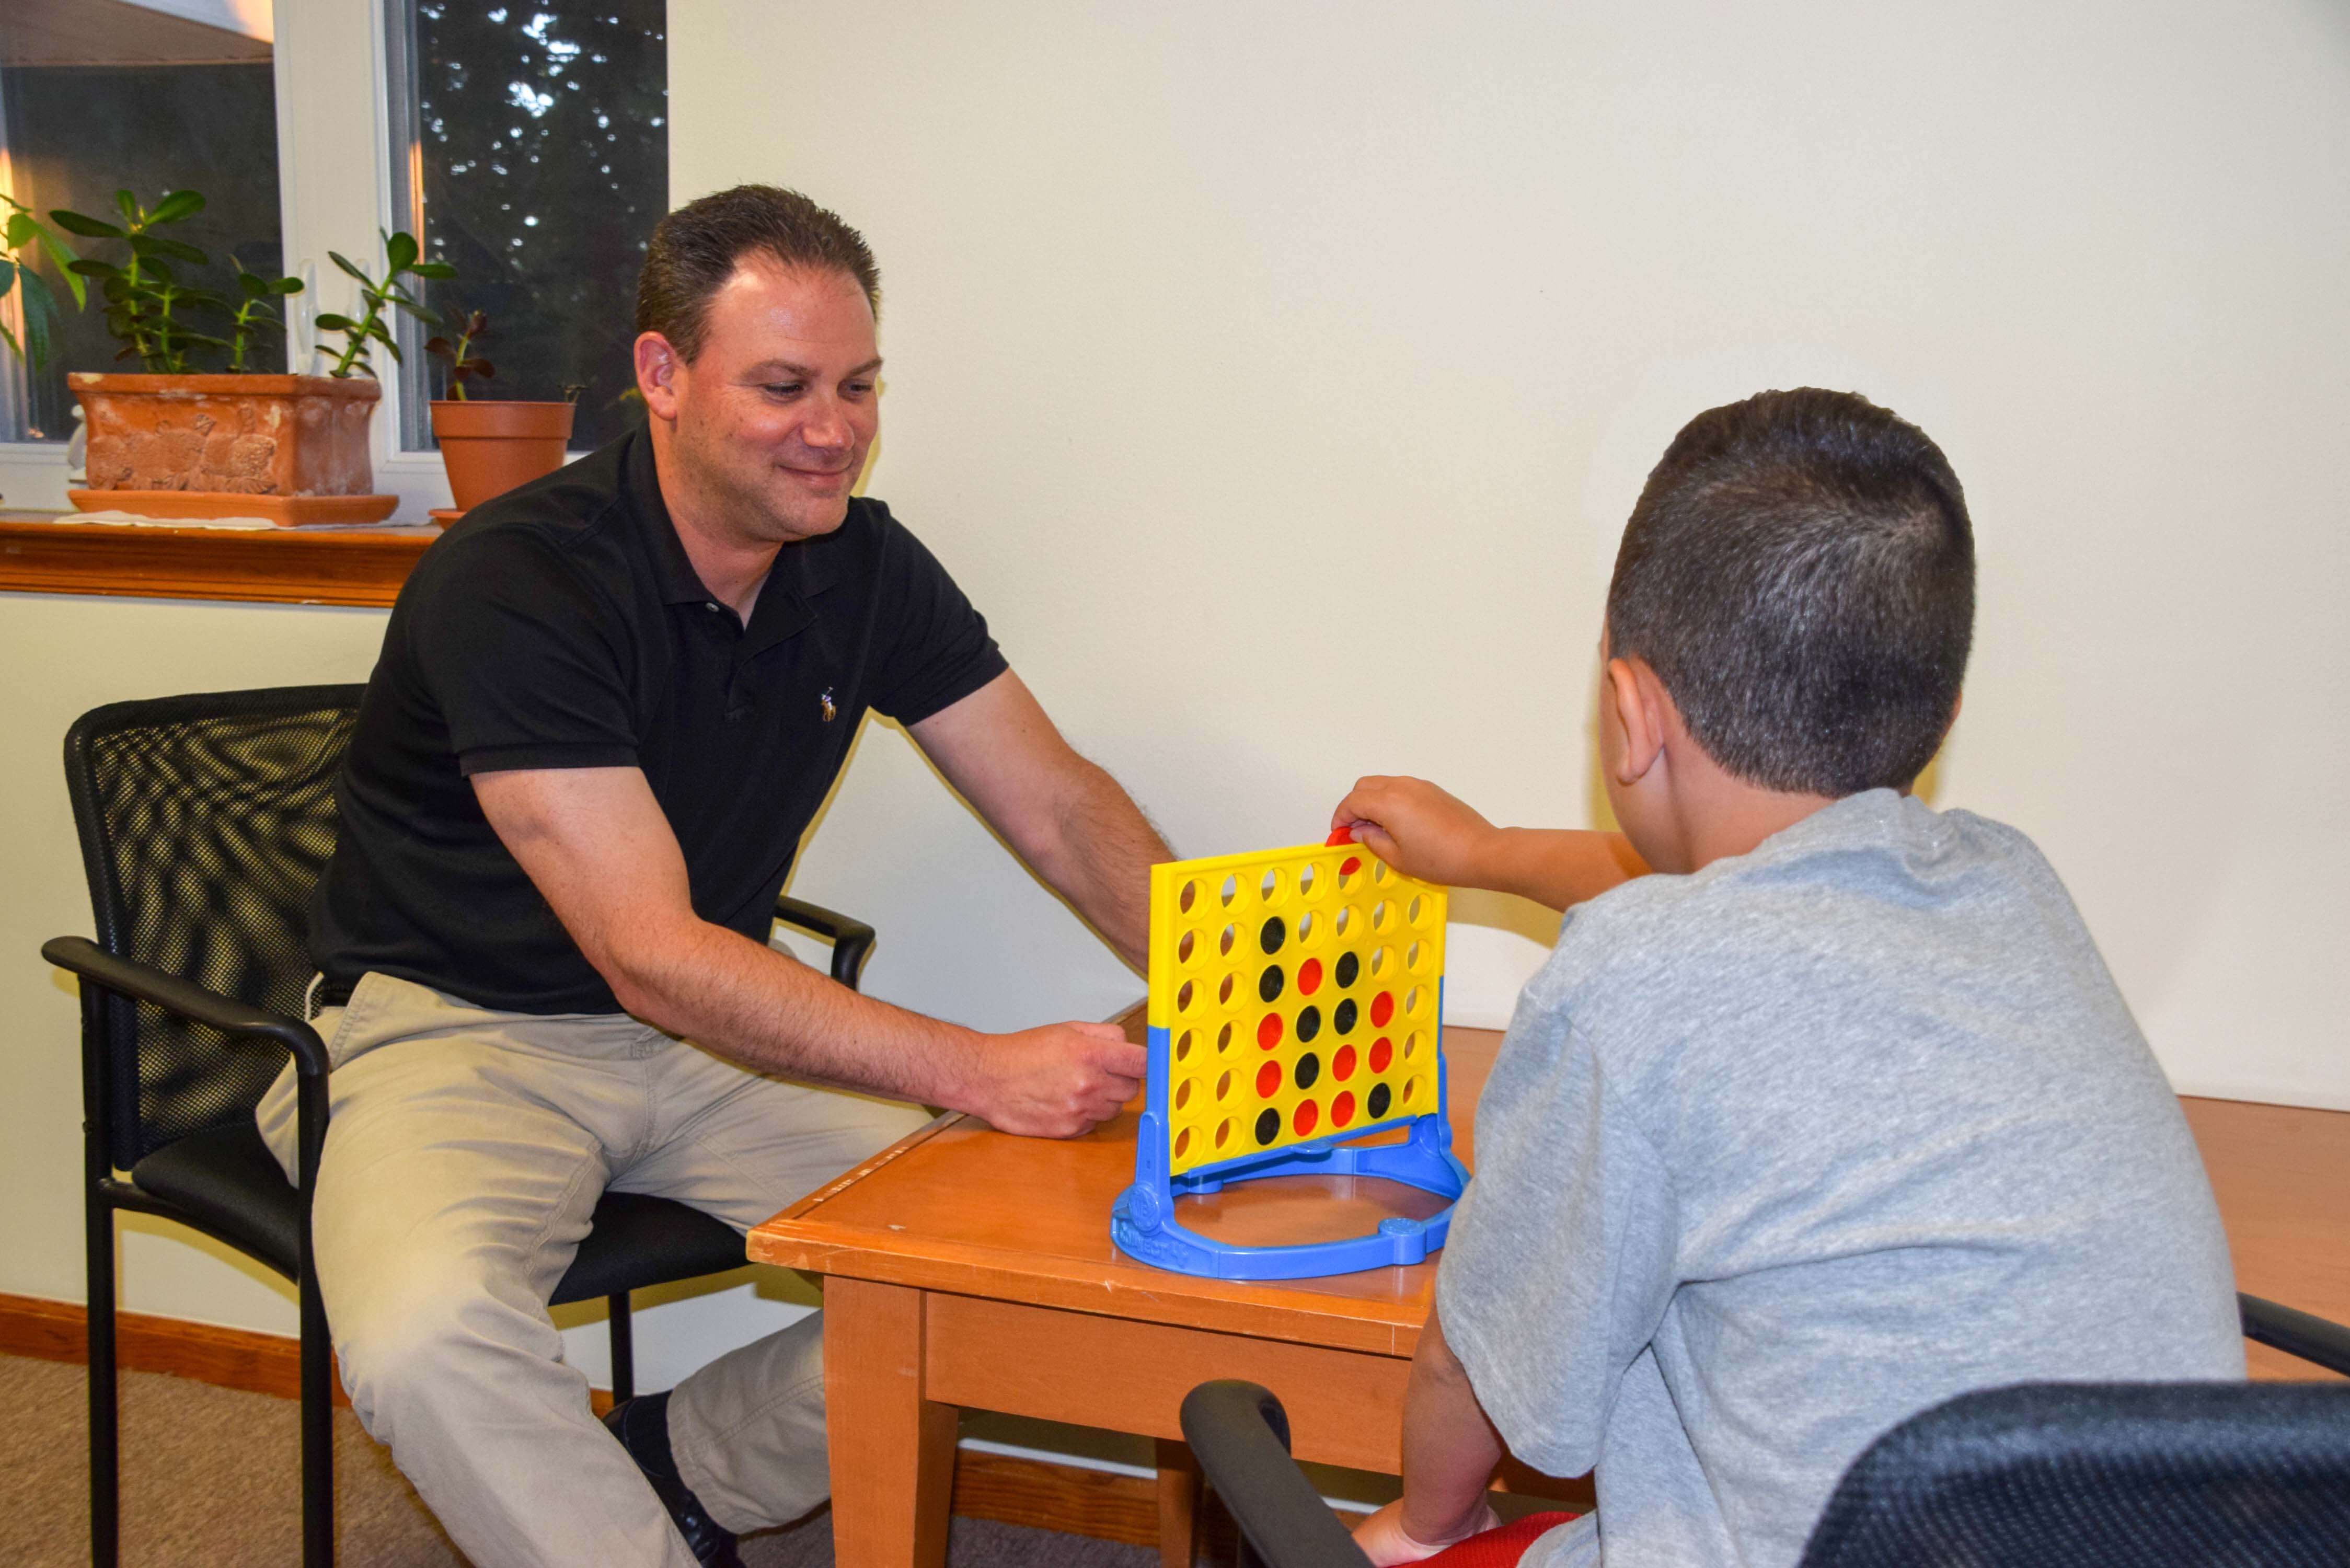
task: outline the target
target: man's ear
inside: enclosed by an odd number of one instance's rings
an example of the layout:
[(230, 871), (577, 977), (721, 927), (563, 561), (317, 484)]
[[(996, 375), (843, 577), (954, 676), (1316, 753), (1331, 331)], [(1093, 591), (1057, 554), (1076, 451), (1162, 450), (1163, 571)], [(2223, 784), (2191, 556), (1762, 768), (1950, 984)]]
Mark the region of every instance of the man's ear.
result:
[(1663, 698), (1662, 689), (1644, 659), (1616, 658), (1607, 661), (1602, 701), (1612, 711), (1602, 717), (1616, 723), (1624, 739), (1624, 746), (1615, 760), (1616, 783), (1627, 787), (1646, 776), (1663, 753), (1665, 734), (1664, 715), (1659, 705)]
[(677, 397), (674, 381), (682, 362), (669, 340), (658, 332), (645, 332), (637, 337), (633, 346), (634, 366), (638, 389), (653, 416), (666, 421), (676, 419)]

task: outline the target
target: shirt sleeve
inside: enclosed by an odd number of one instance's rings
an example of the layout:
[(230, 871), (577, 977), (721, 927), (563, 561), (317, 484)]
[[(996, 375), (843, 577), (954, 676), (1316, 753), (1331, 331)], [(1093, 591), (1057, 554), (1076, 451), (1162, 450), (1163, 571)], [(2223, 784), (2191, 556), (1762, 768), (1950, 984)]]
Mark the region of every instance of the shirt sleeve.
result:
[(1675, 1287), (1676, 1212), (1665, 1164), (1609, 1090), (1597, 1056), (1567, 1020), (1548, 1014), (1528, 995), (1522, 1002), (1480, 1103), (1473, 1181), (1459, 1205), (1440, 1261), (1435, 1295), (1445, 1335), (1488, 1416), (1516, 1456), (1548, 1473), (1571, 1477), (1594, 1469), (1611, 1407), (1627, 1370), (1649, 1345)]
[(440, 564), (406, 628), (411, 661), (444, 721), (463, 774), (523, 769), (637, 765), (639, 756), (624, 639), (619, 635), (619, 609), (606, 603), (551, 546), (523, 533), (501, 533), (463, 540), (463, 551)]
[(883, 564), (870, 706), (904, 725), (915, 725), (980, 689), (1009, 668), (981, 615), (931, 552), (883, 508), (879, 521), (883, 537)]

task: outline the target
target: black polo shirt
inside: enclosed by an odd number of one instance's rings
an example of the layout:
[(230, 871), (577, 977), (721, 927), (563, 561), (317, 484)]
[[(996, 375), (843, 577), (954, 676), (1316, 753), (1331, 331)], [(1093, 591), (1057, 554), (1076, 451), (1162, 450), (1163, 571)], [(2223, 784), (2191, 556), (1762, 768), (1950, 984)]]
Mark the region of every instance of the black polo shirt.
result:
[(338, 787), (341, 834), (313, 905), (311, 943), (328, 1002), (341, 1001), (369, 970), (412, 980), (491, 1008), (541, 1013), (618, 1012), (614, 996), (485, 820), (468, 775), (499, 770), (628, 765), (641, 768), (684, 853), (695, 912), (763, 943), (799, 840), (831, 786), (868, 707), (911, 725), (972, 693), (1007, 668), (983, 619), (935, 559), (878, 501), (853, 499), (838, 531), (783, 548), (745, 625), (701, 584), (660, 496), (650, 438), (639, 431), (471, 513), (423, 554), (396, 601)]

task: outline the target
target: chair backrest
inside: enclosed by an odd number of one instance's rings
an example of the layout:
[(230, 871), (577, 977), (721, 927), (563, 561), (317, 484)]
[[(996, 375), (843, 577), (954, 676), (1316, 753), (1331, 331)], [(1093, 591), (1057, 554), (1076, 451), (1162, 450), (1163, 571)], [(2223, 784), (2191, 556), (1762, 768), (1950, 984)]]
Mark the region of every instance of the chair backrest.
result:
[[(66, 772), (101, 947), (255, 1005), (299, 1017), (314, 970), (307, 948), (307, 905), (337, 835), (333, 784), (348, 744), (362, 686), (328, 685), (192, 695), (110, 704), (84, 714), (66, 737)], [(103, 1055), (108, 1153), (119, 1169), (182, 1136), (249, 1113), (284, 1063), (284, 1053), (170, 1017), (155, 1008), (109, 999), (101, 1014), (103, 1040), (87, 1043)]]
[(2203, 1383), (2022, 1385), (1966, 1394), (1912, 1417), (1878, 1438), (1846, 1472), (1814, 1532), (1800, 1568), (1907, 1568), (1924, 1563), (1965, 1563), (1970, 1568), (2153, 1568), (2223, 1563), (2243, 1568), (2316, 1568), (2350, 1563), (2350, 1383)]

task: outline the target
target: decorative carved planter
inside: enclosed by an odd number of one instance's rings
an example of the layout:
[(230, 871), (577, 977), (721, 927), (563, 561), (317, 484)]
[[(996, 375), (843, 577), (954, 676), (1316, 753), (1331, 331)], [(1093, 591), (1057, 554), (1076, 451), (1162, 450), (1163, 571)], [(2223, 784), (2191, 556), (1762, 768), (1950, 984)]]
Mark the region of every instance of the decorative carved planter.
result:
[(88, 488), (68, 493), (77, 507), (168, 517), (261, 516), (285, 526), (379, 521), (397, 507), (397, 496), (373, 493), (368, 427), (381, 389), (374, 380), (291, 375), (164, 375), (76, 372), (68, 380), (86, 412)]
[(435, 400), (430, 404), (432, 428), (442, 452), (457, 514), (564, 466), (576, 409), (570, 402), (471, 400)]

